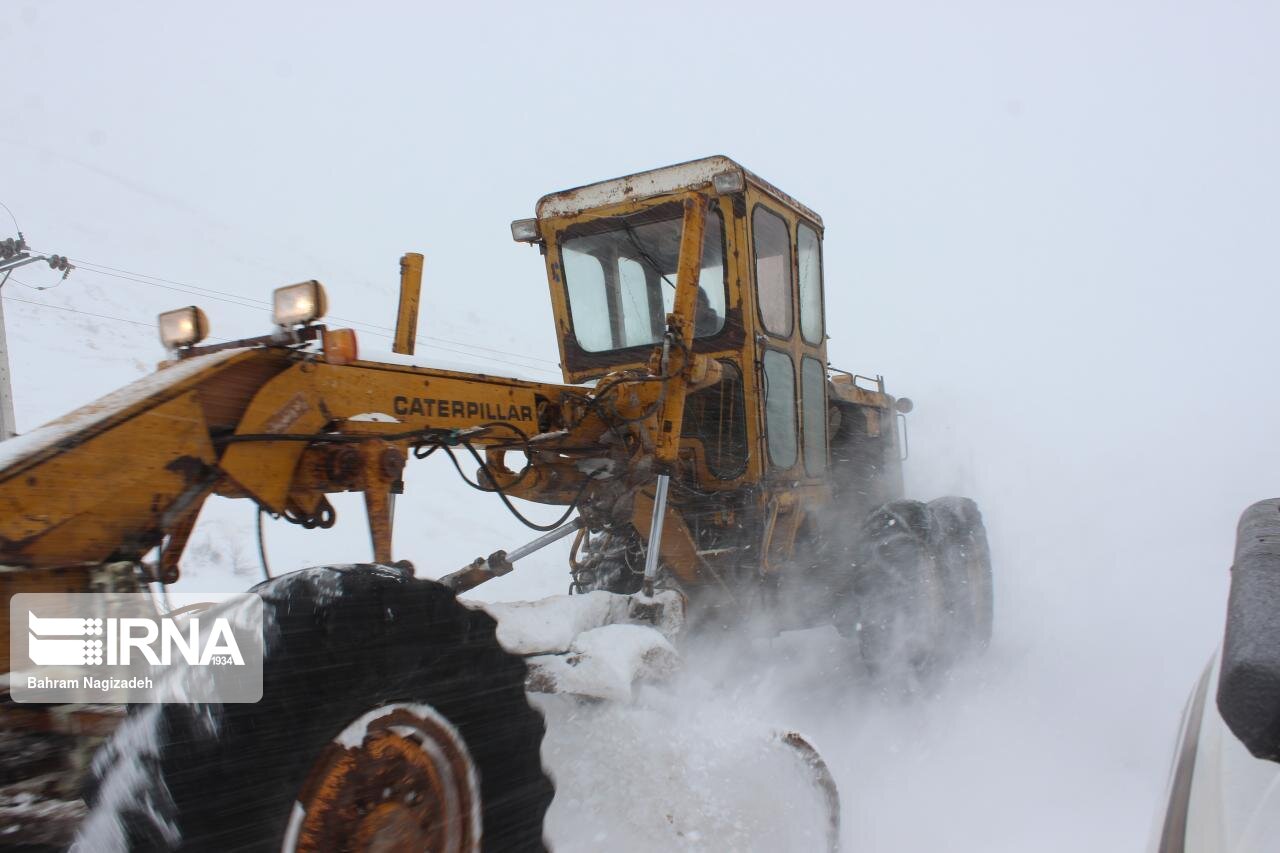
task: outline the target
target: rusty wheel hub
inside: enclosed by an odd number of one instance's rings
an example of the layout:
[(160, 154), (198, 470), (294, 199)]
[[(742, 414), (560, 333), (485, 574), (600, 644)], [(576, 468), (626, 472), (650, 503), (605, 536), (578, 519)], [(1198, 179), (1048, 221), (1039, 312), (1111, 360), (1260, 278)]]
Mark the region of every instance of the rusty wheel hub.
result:
[(315, 762), (295, 805), (282, 849), (286, 853), (330, 851), (375, 851), (428, 850), (443, 853), (472, 853), (480, 849), (480, 799), (476, 772), (459, 732), (430, 706), (404, 703), (382, 706), (359, 717), (334, 738)]

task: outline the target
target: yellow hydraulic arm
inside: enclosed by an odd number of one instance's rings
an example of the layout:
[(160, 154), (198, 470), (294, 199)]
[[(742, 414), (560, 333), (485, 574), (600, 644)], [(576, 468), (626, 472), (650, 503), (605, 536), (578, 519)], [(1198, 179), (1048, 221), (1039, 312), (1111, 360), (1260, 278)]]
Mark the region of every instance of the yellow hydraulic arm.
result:
[[(390, 561), (390, 493), (397, 488), (405, 461), (415, 448), (464, 443), (487, 449), (495, 461), (508, 449), (526, 449), (537, 433), (558, 430), (538, 447), (543, 458), (554, 453), (558, 439), (589, 447), (604, 427), (598, 418), (580, 417), (577, 431), (564, 430), (565, 400), (581, 393), (566, 386), (398, 365), (334, 359), (325, 352), (266, 346), (219, 351), (176, 361), (160, 371), (40, 429), (0, 445), (0, 565), (37, 568), (136, 559), (161, 545), (160, 580), (175, 580), (177, 559), (205, 498), (211, 494), (250, 497), (267, 510), (313, 526), (324, 524), (325, 492), (362, 490), (368, 504), (376, 561)], [(542, 499), (554, 503), (558, 493), (543, 492)], [(521, 496), (535, 498), (522, 480)]]

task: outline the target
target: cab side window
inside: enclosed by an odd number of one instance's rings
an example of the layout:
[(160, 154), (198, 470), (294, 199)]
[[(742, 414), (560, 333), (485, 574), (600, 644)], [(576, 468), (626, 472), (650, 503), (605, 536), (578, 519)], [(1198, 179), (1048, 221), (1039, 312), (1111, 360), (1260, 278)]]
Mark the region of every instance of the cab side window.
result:
[(752, 212), (752, 222), (757, 296), (762, 322), (767, 332), (780, 337), (790, 337), (793, 328), (792, 305), (792, 272), (789, 228), (785, 219), (758, 204)]
[(827, 464), (827, 429), (826, 380), (824, 367), (818, 359), (806, 356), (802, 360), (802, 373), (801, 377), (804, 455), (805, 471), (812, 476), (819, 476), (825, 471)]
[(794, 369), (792, 359), (788, 354), (775, 350), (765, 350), (762, 361), (764, 381), (765, 413), (768, 455), (771, 463), (777, 468), (788, 469), (795, 465), (797, 454), (796, 406)]
[(802, 222), (797, 226), (797, 254), (799, 273), (800, 326), (803, 339), (809, 344), (821, 345), (823, 333), (823, 296), (822, 263), (820, 239), (816, 230)]

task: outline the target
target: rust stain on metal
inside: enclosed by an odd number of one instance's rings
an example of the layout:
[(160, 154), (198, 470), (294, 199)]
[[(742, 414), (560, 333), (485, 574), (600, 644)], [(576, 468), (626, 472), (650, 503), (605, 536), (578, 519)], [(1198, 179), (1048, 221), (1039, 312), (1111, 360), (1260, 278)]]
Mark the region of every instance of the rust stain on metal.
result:
[(480, 838), (471, 816), (477, 805), (469, 780), (475, 775), (471, 761), (455, 738), (433, 720), (399, 707), (370, 723), (360, 745), (345, 747), (333, 742), (313, 767), (298, 801), (305, 813), (296, 843), (296, 851), (365, 850), (430, 850), (445, 853), (468, 853), (479, 849)]

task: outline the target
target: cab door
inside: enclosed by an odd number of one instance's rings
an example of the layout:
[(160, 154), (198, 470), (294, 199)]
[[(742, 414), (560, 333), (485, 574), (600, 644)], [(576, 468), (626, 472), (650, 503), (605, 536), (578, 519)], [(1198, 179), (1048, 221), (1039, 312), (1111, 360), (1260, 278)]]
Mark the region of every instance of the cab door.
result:
[(749, 216), (754, 301), (758, 326), (755, 363), (759, 389), (761, 452), (765, 467), (764, 546), (765, 572), (776, 572), (788, 563), (794, 551), (796, 536), (808, 511), (829, 500), (825, 338), (822, 305), (821, 229), (763, 192), (751, 203)]

